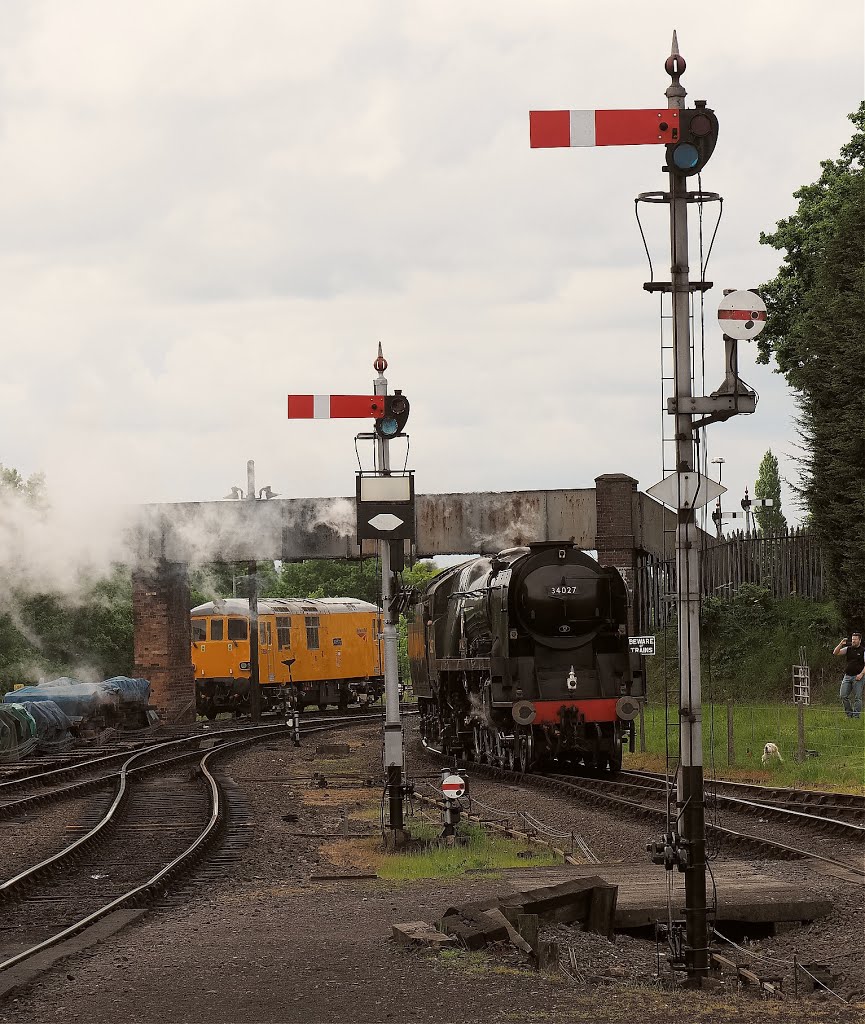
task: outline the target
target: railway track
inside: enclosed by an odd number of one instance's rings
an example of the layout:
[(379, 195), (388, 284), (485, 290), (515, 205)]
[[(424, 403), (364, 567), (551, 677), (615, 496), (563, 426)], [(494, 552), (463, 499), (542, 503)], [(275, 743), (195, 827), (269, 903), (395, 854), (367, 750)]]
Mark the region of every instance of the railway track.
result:
[[(11, 987), (20, 968), (54, 946), (91, 927), (117, 911), (145, 907), (164, 894), (167, 888), (192, 870), (224, 833), (228, 818), (224, 788), (213, 768), (212, 760), (252, 742), (276, 738), (290, 738), (292, 734), (282, 725), (226, 730), (232, 735), (213, 746), (214, 734), (170, 741), (130, 754), (107, 776), (98, 780), (100, 784), (115, 783), (112, 793), (100, 795), (78, 835), (65, 847), (0, 883), (0, 900), (4, 905), (4, 927), (0, 931), (0, 995)], [(302, 736), (358, 724), (359, 715), (341, 719), (302, 722)], [(201, 742), (209, 744), (209, 749), (200, 749)], [(178, 750), (184, 743), (193, 749)]]
[[(806, 826), (811, 834), (804, 839), (805, 844), (824, 844), (823, 849), (786, 841), (778, 835), (769, 835), (764, 818), (760, 823), (764, 825), (759, 835), (750, 830), (749, 817), (762, 808), (760, 804), (751, 801), (752, 806), (725, 815), (725, 824), (710, 820), (711, 814), (707, 807), (706, 831), (708, 839), (722, 842), (729, 847), (742, 849), (775, 859), (813, 859), (839, 868), (848, 879), (865, 880), (865, 870), (862, 866), (865, 849), (865, 828), (854, 823), (831, 821), (832, 830), (841, 825), (846, 832), (842, 840), (833, 835), (831, 842), (832, 855), (827, 854), (825, 845), (829, 841), (814, 832), (825, 828), (818, 816), (788, 811), (784, 822), (789, 830), (791, 822)], [(581, 801), (609, 807), (626, 813), (655, 819), (663, 829), (667, 824), (666, 785), (661, 788), (635, 782), (620, 781), (620, 777), (605, 779), (596, 777), (513, 772), (505, 768), (471, 761), (465, 764), (466, 771), (515, 785), (527, 785), (556, 792)], [(436, 748), (425, 745), (430, 752), (443, 756)], [(728, 820), (735, 815), (735, 822)]]
[[(267, 734), (282, 734), (287, 729), (284, 721), (275, 718), (262, 725), (240, 725), (161, 740), (150, 739), (137, 745), (94, 757), (75, 758), (55, 768), (56, 761), (49, 760), (41, 771), (21, 774), (0, 784), (0, 820), (33, 811), (46, 802), (80, 796), (116, 782), (120, 774), (120, 766), (131, 757), (139, 759), (132, 770), (140, 776), (161, 763), (162, 753), (169, 748), (194, 750), (201, 745), (211, 746), (252, 735)], [(371, 711), (357, 711), (346, 714), (322, 713), (301, 717), (302, 726), (324, 722), (343, 723), (356, 723), (368, 720), (377, 721), (383, 717), (383, 709)], [(191, 753), (178, 753), (178, 756), (189, 757)]]
[[(856, 841), (865, 839), (865, 826), (859, 823), (865, 808), (856, 802), (860, 799), (851, 794), (839, 794), (851, 802), (821, 803), (776, 796), (780, 790), (761, 791), (762, 787), (751, 786), (730, 790), (724, 782), (707, 781), (705, 788), (705, 803), (707, 815), (717, 810), (755, 815), (763, 819), (782, 821), (793, 827), (807, 826), (819, 831)], [(578, 782), (582, 787), (599, 789), (638, 799), (653, 798), (666, 803), (668, 788), (667, 777), (661, 774), (637, 772), (622, 772), (612, 780), (594, 776), (576, 777), (552, 774), (548, 777)], [(790, 790), (790, 795), (801, 792)], [(836, 794), (820, 794), (829, 797)]]
[[(865, 824), (865, 796), (853, 794), (815, 791), (722, 780), (712, 780), (706, 784), (712, 794), (740, 799), (744, 802), (759, 805), (760, 809), (778, 808), (829, 819), (835, 819), (854, 824)], [(621, 774), (631, 780), (645, 779), (652, 783), (666, 780), (666, 776), (660, 773), (641, 771), (629, 771)]]

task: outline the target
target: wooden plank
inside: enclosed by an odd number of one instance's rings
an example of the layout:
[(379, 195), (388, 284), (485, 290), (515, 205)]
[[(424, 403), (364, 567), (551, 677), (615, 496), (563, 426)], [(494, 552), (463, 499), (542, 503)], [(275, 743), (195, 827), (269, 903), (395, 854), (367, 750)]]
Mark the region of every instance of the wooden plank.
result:
[[(800, 894), (793, 885), (762, 875), (745, 863), (715, 864), (715, 879), (718, 897), (718, 919), (728, 921), (753, 921), (768, 922), (811, 920), (825, 916), (833, 909), (829, 901)], [(550, 884), (550, 874), (555, 872), (558, 878), (577, 878), (597, 875), (610, 884), (619, 886), (615, 914), (615, 928), (641, 927), (667, 915), (667, 881), (663, 873), (645, 864), (564, 865), (552, 868), (505, 869), (501, 873), (518, 892)], [(675, 877), (673, 896), (675, 913), (679, 913), (685, 905), (684, 883), (680, 875)]]

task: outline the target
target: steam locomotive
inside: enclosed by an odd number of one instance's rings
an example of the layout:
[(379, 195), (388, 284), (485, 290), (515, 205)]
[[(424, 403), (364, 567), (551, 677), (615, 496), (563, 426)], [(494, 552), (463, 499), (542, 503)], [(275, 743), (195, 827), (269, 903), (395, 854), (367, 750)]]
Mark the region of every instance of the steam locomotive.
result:
[(408, 640), (412, 679), (421, 714), (421, 734), (425, 743), (442, 751), (515, 770), (578, 765), (615, 772), (621, 770), (624, 738), (634, 747), (634, 723), (646, 691), (641, 657), (630, 654), (627, 630), (627, 589), (617, 569), (603, 566), (569, 542), (545, 542), (507, 549), (492, 557), (481, 557), (445, 570), (427, 584), (412, 609)]

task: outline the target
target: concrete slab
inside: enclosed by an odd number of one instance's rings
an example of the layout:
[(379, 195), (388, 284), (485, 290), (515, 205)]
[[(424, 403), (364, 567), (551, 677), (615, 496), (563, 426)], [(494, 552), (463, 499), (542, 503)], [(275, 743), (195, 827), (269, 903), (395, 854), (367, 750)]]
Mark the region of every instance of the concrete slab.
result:
[[(505, 869), (500, 872), (504, 882), (521, 892), (570, 880), (598, 876), (608, 883), (619, 887), (615, 913), (615, 929), (623, 929), (643, 927), (667, 918), (667, 885), (671, 875), (646, 861), (630, 863), (573, 865)], [(747, 862), (716, 862), (712, 865), (717, 891), (717, 921), (766, 922), (808, 921), (828, 915), (832, 908), (831, 902), (801, 891), (791, 884), (769, 877)], [(683, 874), (672, 872), (674, 916), (682, 918), (685, 902)], [(707, 881), (707, 896), (712, 899), (711, 879)]]

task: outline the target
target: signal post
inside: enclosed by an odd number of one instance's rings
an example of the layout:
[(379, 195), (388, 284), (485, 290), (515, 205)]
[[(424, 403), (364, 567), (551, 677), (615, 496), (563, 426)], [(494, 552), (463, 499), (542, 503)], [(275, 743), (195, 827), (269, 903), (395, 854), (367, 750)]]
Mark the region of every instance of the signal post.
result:
[[(672, 47), (664, 66), (672, 81), (666, 92), (668, 108), (654, 110), (532, 111), (530, 115), (531, 148), (664, 144), (670, 191), (642, 194), (641, 201), (669, 204), (671, 269), (669, 282), (651, 282), (645, 289), (671, 294), (673, 322), (674, 395), (669, 399), (667, 412), (675, 418), (675, 472), (647, 491), (677, 511), (676, 550), (680, 726), (675, 809), (670, 809), (667, 834), (649, 847), (654, 862), (685, 873), (685, 941), (683, 962), (672, 961), (687, 970), (690, 982), (699, 986), (709, 967), (706, 879), (700, 659), (700, 562), (696, 511), (726, 489), (700, 474), (695, 457), (694, 432), (707, 424), (756, 409), (755, 395), (738, 377), (735, 337), (725, 336), (725, 380), (711, 396), (693, 397), (690, 322), (691, 295), (712, 286), (709, 282), (689, 280), (688, 204), (721, 198), (714, 194), (688, 190), (687, 178), (700, 173), (713, 152), (719, 131), (715, 113), (699, 100), (692, 109), (685, 109), (686, 93), (679, 80), (685, 68), (674, 31)], [(759, 331), (761, 300), (751, 292), (738, 292), (729, 298), (735, 313), (722, 316), (722, 325), (735, 318), (746, 319), (751, 337)]]
[(404, 778), (403, 736), (399, 702), (398, 621), (401, 606), (394, 585), (394, 575), (404, 568), (404, 541), (415, 542), (413, 471), (393, 473), (390, 466), (390, 441), (403, 434), (410, 410), (408, 399), (400, 391), (388, 395), (388, 382), (384, 375), (387, 365), (380, 345), (373, 366), (377, 372), (373, 396), (345, 395), (288, 395), (288, 419), (373, 417), (375, 432), (358, 434), (356, 438), (373, 440), (375, 448), (375, 469), (372, 473), (359, 472), (357, 480), (357, 543), (372, 539), (379, 542), (381, 573), (383, 666), (385, 682), (384, 766), (389, 807), (389, 825), (394, 845), (398, 845), (405, 839), (403, 805), (405, 789)]

